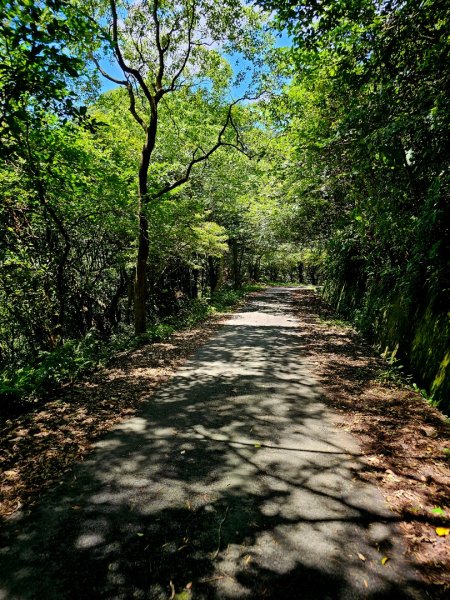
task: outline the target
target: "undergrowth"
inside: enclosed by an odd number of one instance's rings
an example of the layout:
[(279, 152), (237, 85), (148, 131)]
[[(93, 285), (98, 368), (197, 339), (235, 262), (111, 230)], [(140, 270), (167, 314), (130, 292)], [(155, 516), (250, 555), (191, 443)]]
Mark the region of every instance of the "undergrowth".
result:
[[(411, 389), (418, 394), (429, 404), (435, 407), (439, 407), (439, 402), (423, 388), (413, 381), (413, 375), (407, 371), (406, 367), (393, 355), (388, 355), (384, 353), (380, 355), (384, 361), (384, 365), (379, 371), (375, 379), (378, 382), (394, 387), (405, 389)], [(344, 328), (349, 329), (354, 329), (354, 325), (350, 321), (338, 318), (323, 318), (319, 317), (319, 322), (323, 325), (330, 327)], [(379, 347), (374, 347), (375, 351), (379, 353)]]
[(144, 334), (135, 336), (130, 327), (123, 328), (106, 340), (93, 331), (80, 340), (67, 340), (52, 352), (40, 352), (35, 363), (22, 366), (14, 370), (8, 369), (0, 373), (0, 416), (22, 411), (36, 405), (46, 393), (56, 389), (63, 384), (71, 383), (94, 369), (105, 365), (119, 352), (135, 349), (147, 343), (163, 341), (176, 331), (193, 327), (215, 313), (224, 312), (236, 305), (248, 293), (262, 289), (262, 285), (244, 286), (241, 290), (223, 289), (209, 298), (202, 298), (188, 301), (184, 303), (177, 314), (166, 318), (161, 322), (150, 324)]
[(381, 369), (376, 378), (379, 382), (394, 386), (403, 388), (407, 387), (411, 387), (414, 385), (412, 381), (412, 375), (405, 372), (405, 368), (398, 359), (393, 356), (387, 358), (383, 354), (382, 357), (385, 361), (385, 366)]
[(412, 389), (424, 399), (430, 406), (438, 407), (439, 403), (435, 399), (433, 395), (428, 394), (426, 390), (417, 385), (413, 380), (413, 374), (408, 373), (404, 365), (400, 363), (400, 360), (394, 356), (387, 356), (382, 353), (382, 357), (385, 361), (385, 366), (380, 371), (376, 379), (381, 382), (396, 387), (406, 389)]
[(319, 317), (318, 320), (321, 324), (330, 327), (353, 329), (353, 328), (352, 324), (348, 321), (342, 319), (336, 318), (325, 318)]

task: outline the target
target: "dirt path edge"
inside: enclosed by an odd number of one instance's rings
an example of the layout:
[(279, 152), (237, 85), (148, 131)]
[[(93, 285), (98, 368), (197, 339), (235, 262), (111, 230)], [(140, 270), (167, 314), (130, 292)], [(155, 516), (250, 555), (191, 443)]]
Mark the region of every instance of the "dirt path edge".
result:
[(366, 467), (360, 476), (375, 483), (379, 487), (392, 510), (402, 518), (400, 526), (407, 544), (408, 553), (423, 577), (434, 589), (436, 598), (448, 598), (450, 590), (450, 535), (445, 533), (450, 526), (450, 429), (445, 416), (410, 388), (380, 381), (380, 374), (386, 370), (386, 365), (369, 344), (353, 329), (336, 323), (336, 314), (313, 290), (299, 289), (293, 293), (293, 309), (308, 343), (310, 358), (317, 376), (322, 384), (324, 400), (337, 411), (341, 427), (357, 436), (366, 457)]

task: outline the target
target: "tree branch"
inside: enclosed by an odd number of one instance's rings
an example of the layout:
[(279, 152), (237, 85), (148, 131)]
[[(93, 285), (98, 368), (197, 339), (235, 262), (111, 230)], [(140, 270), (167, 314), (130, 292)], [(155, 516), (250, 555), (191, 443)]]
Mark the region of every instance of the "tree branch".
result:
[(180, 67), (173, 77), (170, 86), (164, 91), (166, 92), (175, 90), (176, 83), (179, 78), (183, 72), (185, 68), (190, 57), (193, 45), (191, 37), (194, 26), (195, 18), (196, 13), (195, 12), (196, 8), (194, 0), (192, 4), (192, 12), (188, 28), (187, 37), (188, 45), (184, 59)]
[(120, 47), (118, 39), (118, 20), (117, 9), (115, 0), (110, 0), (110, 4), (112, 16), (112, 36), (116, 57), (121, 68), (124, 72), (133, 76), (139, 84), (150, 104), (153, 106), (155, 99), (146, 84), (139, 70), (130, 67), (124, 60)]
[(154, 22), (155, 28), (155, 40), (157, 48), (158, 54), (158, 72), (156, 76), (156, 93), (161, 92), (162, 88), (162, 82), (164, 74), (165, 67), (164, 58), (164, 52), (163, 48), (161, 44), (160, 33), (160, 24), (158, 16), (158, 0), (153, 0), (153, 4), (152, 17)]
[(122, 80), (115, 78), (107, 73), (101, 66), (95, 56), (91, 55), (91, 58), (96, 66), (101, 75), (110, 81), (119, 85), (124, 85), (124, 86), (128, 85), (126, 80)]
[(135, 96), (134, 92), (133, 87), (130, 81), (127, 81), (127, 89), (130, 101), (129, 110), (132, 115), (136, 121), (141, 127), (147, 133), (147, 127), (144, 121), (141, 116), (137, 113)]
[(197, 157), (197, 153), (201, 148), (197, 148), (194, 152), (192, 158), (185, 171), (184, 175), (176, 181), (166, 186), (155, 194), (150, 197), (147, 202), (151, 200), (156, 200), (173, 190), (179, 187), (188, 181), (191, 173), (194, 166), (205, 161), (219, 148), (223, 146), (233, 147), (242, 153), (248, 155), (243, 144), (239, 138), (238, 145), (223, 141), (223, 137), (228, 127), (231, 123), (237, 134), (238, 134), (237, 129), (232, 118), (232, 108), (245, 97), (235, 101), (229, 105), (226, 120), (219, 133), (217, 139), (217, 141), (208, 151)]

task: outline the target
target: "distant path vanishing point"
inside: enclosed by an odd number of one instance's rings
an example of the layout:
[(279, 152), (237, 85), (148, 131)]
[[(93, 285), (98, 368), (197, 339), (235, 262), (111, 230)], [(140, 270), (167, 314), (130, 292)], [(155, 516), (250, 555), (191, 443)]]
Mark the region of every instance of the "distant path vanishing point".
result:
[[(290, 309), (291, 288), (273, 288), (252, 298), (151, 398), (139, 416), (123, 422), (101, 440), (85, 462), (78, 465), (60, 486), (43, 496), (39, 506), (31, 514), (12, 517), (3, 528), (0, 555), (0, 600), (11, 599), (178, 599), (274, 599), (287, 600), (425, 598), (412, 567), (403, 559), (403, 546), (395, 527), (395, 516), (388, 509), (377, 489), (357, 476), (364, 463), (356, 440), (336, 426), (336, 416), (321, 400), (321, 391), (306, 357), (302, 333)], [(390, 560), (382, 565), (385, 554)]]

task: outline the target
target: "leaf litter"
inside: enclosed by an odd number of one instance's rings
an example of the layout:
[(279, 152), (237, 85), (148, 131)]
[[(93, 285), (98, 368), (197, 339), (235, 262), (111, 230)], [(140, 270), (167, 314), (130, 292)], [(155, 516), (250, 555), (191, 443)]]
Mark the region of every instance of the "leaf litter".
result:
[(34, 410), (6, 420), (0, 420), (0, 469), (2, 473), (0, 484), (0, 518), (9, 516), (21, 509), (27, 509), (37, 502), (44, 491), (61, 480), (64, 474), (70, 471), (75, 462), (82, 460), (87, 455), (96, 439), (108, 432), (119, 422), (135, 414), (141, 404), (148, 401), (155, 392), (158, 386), (169, 378), (197, 348), (204, 344), (207, 340), (227, 318), (226, 314), (213, 316), (194, 328), (176, 332), (165, 342), (147, 344), (136, 350), (119, 353), (109, 365), (69, 386), (65, 385)]
[[(448, 598), (450, 587), (450, 529), (449, 525), (450, 489), (450, 430), (443, 413), (429, 405), (417, 392), (405, 386), (397, 386), (379, 379), (385, 364), (368, 343), (351, 327), (329, 325), (330, 319), (336, 318), (334, 312), (313, 290), (299, 289), (294, 294), (293, 309), (301, 325), (303, 338), (316, 374), (322, 385), (325, 401), (337, 411), (341, 427), (357, 436), (366, 459), (364, 468), (357, 476), (374, 483), (378, 486), (393, 511), (398, 515), (409, 558), (439, 598)], [(382, 557), (385, 566), (388, 557)]]

